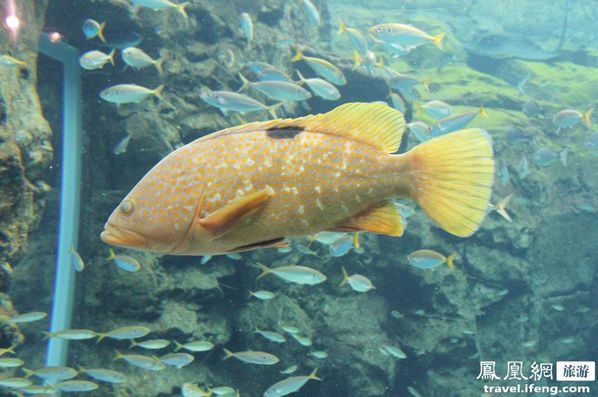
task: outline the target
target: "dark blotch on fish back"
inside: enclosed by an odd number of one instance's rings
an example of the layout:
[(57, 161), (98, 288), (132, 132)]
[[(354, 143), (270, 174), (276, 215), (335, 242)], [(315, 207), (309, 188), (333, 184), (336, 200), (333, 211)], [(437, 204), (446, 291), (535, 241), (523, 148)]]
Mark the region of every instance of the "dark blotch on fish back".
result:
[(300, 132), (304, 131), (304, 127), (298, 126), (286, 126), (282, 127), (272, 127), (266, 130), (268, 137), (275, 139), (294, 139)]

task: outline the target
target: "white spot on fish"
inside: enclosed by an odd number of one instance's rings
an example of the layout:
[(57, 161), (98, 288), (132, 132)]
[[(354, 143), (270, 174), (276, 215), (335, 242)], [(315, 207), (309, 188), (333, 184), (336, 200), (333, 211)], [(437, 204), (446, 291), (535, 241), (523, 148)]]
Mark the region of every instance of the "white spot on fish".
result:
[(304, 205), (302, 205), (298, 207), (297, 212), (300, 214), (304, 214), (305, 210), (304, 212)]
[(315, 186), (315, 190), (319, 195), (321, 192), (321, 187), (319, 186)]

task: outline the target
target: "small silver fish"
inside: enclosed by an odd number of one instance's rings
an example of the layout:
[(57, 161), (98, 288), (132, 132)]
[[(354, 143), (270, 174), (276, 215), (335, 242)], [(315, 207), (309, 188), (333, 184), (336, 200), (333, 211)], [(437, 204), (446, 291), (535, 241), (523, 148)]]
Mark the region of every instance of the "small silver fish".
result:
[(190, 354), (186, 353), (170, 353), (160, 357), (159, 360), (166, 365), (173, 366), (179, 369), (189, 364), (194, 361), (194, 356)]
[(82, 380), (69, 380), (67, 381), (59, 382), (54, 386), (59, 390), (65, 392), (83, 392), (95, 390), (99, 387), (96, 383), (90, 381)]
[(150, 339), (152, 340), (148, 340), (137, 342), (133, 340), (132, 339), (130, 347), (128, 348), (139, 347), (150, 350), (157, 350), (162, 349), (170, 345), (170, 341), (163, 339)]
[(8, 323), (17, 324), (27, 323), (37, 321), (43, 319), (47, 317), (47, 313), (43, 312), (27, 312), (29, 313), (25, 313), (17, 315), (7, 319), (6, 320)]
[(302, 0), (302, 5), (303, 9), (309, 20), (311, 24), (318, 26), (320, 25), (321, 21), (320, 13), (313, 3), (309, 0)]
[(332, 84), (325, 80), (317, 78), (304, 78), (302, 74), (297, 70), (298, 77), (300, 78), (301, 83), (305, 83), (311, 90), (314, 94), (322, 98), (322, 99), (334, 101), (339, 99), (341, 95), (337, 88)]
[(440, 119), (448, 117), (452, 114), (452, 110), (451, 106), (444, 102), (439, 100), (432, 100), (422, 105), (418, 104), (418, 111), (420, 109), (435, 119)]
[(290, 82), (274, 80), (270, 81), (251, 82), (241, 74), (239, 74), (243, 84), (239, 91), (241, 91), (247, 88), (252, 88), (260, 92), (269, 98), (274, 100), (283, 102), (298, 101), (302, 101), (311, 98), (311, 93), (300, 86)]
[(138, 48), (134, 47), (129, 47), (121, 50), (121, 55), (125, 63), (130, 66), (134, 69), (141, 69), (150, 66), (154, 66), (159, 74), (163, 74), (163, 70), (162, 66), (164, 61), (162, 58), (154, 59), (142, 50)]
[(250, 295), (257, 298), (261, 300), (269, 300), (273, 299), (276, 295), (273, 292), (264, 290), (254, 291), (249, 291)]
[(201, 94), (200, 98), (207, 103), (212, 106), (219, 108), (222, 113), (226, 116), (229, 111), (244, 113), (259, 111), (263, 111), (265, 110), (270, 112), (272, 116), (276, 118), (275, 106), (268, 106), (246, 95), (227, 91), (208, 91)]
[(235, 389), (229, 386), (220, 386), (210, 389), (213, 394), (217, 396), (233, 397), (237, 394)]
[(396, 358), (402, 359), (406, 359), (407, 355), (399, 348), (387, 345), (385, 345), (381, 347), (386, 350), (388, 354)]
[(17, 358), (0, 358), (0, 367), (3, 368), (13, 368), (22, 366), (25, 362), (21, 359)]
[(133, 5), (136, 6), (149, 8), (155, 10), (159, 10), (174, 9), (181, 14), (184, 18), (188, 17), (185, 9), (189, 4), (189, 2), (184, 2), (180, 4), (176, 4), (168, 0), (130, 0)]
[(253, 22), (251, 17), (248, 13), (244, 12), (241, 15), (241, 30), (243, 34), (243, 36), (247, 42), (248, 47), (251, 47), (254, 35), (254, 31)]
[(309, 347), (313, 345), (313, 343), (311, 339), (307, 337), (299, 335), (300, 334), (291, 334), (291, 337), (296, 340), (299, 344), (305, 347)]
[(280, 381), (274, 384), (267, 389), (264, 394), (264, 397), (282, 397), (300, 390), (309, 380), (321, 380), (316, 374), (317, 368), (312, 371), (312, 373), (306, 376), (293, 376)]
[(112, 151), (114, 155), (121, 155), (125, 153), (127, 149), (132, 136), (131, 134), (127, 134), (126, 136), (119, 141)]
[(214, 348), (214, 344), (209, 341), (201, 340), (203, 341), (195, 341), (182, 344), (176, 341), (174, 341), (176, 347), (175, 351), (178, 351), (182, 349), (193, 352), (203, 352), (212, 350)]
[(447, 257), (437, 252), (432, 250), (423, 249), (415, 251), (408, 255), (408, 262), (413, 266), (422, 269), (429, 269), (434, 268), (444, 263), (446, 263), (450, 270), (454, 272), (454, 260), (456, 256), (456, 252), (452, 254)]
[(315, 73), (330, 82), (338, 86), (345, 85), (347, 82), (345, 76), (339, 68), (330, 62), (320, 58), (305, 56), (300, 48), (297, 48), (297, 52), (291, 60), (292, 62), (305, 61)]
[(560, 130), (560, 129), (572, 127), (581, 122), (587, 127), (585, 128), (591, 129), (591, 116), (594, 108), (590, 108), (585, 112), (583, 113), (576, 110), (570, 109), (561, 110), (554, 115), (553, 120), (554, 124), (558, 127), (557, 134)]
[(108, 102), (119, 104), (137, 103), (151, 96), (155, 96), (160, 99), (162, 99), (161, 94), (165, 85), (161, 85), (155, 89), (151, 89), (133, 84), (121, 84), (109, 87), (100, 92), (100, 97)]
[(355, 291), (360, 292), (366, 292), (376, 288), (375, 287), (370, 280), (366, 277), (360, 274), (354, 274), (349, 276), (344, 267), (342, 267), (343, 277), (342, 281), (340, 286), (347, 284)]
[(108, 55), (102, 52), (97, 50), (85, 52), (79, 59), (79, 63), (82, 68), (86, 70), (93, 70), (102, 69), (106, 63), (110, 62), (114, 66), (114, 58), (115, 50), (112, 50)]
[(127, 377), (122, 373), (114, 370), (101, 368), (95, 368), (91, 369), (79, 368), (80, 372), (85, 374), (96, 380), (109, 383), (113, 383), (117, 384), (119, 383), (123, 383), (127, 381)]
[(315, 285), (324, 282), (327, 278), (324, 274), (314, 269), (302, 266), (283, 266), (275, 268), (269, 268), (257, 262), (256, 267), (260, 268), (262, 272), (258, 277), (258, 279), (263, 277), (268, 274), (273, 274), (285, 281), (303, 285)]
[(97, 334), (95, 331), (88, 329), (66, 329), (66, 330), (51, 332), (43, 332), (46, 338), (46, 339), (52, 337), (68, 340), (84, 340), (96, 338)]
[(136, 354), (122, 354), (117, 351), (116, 357), (113, 359), (116, 360), (122, 359), (130, 364), (144, 369), (156, 371), (165, 369), (166, 365), (157, 358), (152, 356), (148, 356)]
[(33, 376), (46, 380), (57, 381), (70, 379), (75, 377), (78, 373), (75, 369), (68, 367), (52, 366), (45, 367), (35, 370), (31, 370), (26, 368), (22, 368), (26, 375), (26, 378)]
[(112, 249), (110, 249), (109, 254), (107, 260), (114, 260), (117, 266), (121, 269), (128, 272), (136, 272), (141, 269), (141, 265), (138, 260), (130, 256), (126, 255), (116, 255)]
[(272, 354), (264, 352), (258, 351), (246, 351), (238, 352), (234, 353), (224, 348), (225, 355), (224, 360), (235, 357), (236, 359), (245, 363), (260, 365), (273, 365), (279, 362), (279, 358)]
[(113, 339), (121, 340), (141, 338), (145, 336), (152, 331), (148, 328), (143, 326), (125, 326), (113, 330), (106, 333), (98, 333), (98, 343), (106, 337)]
[(291, 374), (295, 372), (298, 368), (298, 366), (296, 365), (291, 365), (291, 366), (285, 369), (280, 371), (281, 374)]
[(310, 352), (309, 355), (315, 358), (320, 359), (324, 359), (328, 357), (328, 353), (324, 351), (312, 351), (314, 352)]
[(74, 247), (71, 247), (70, 252), (71, 258), (71, 262), (74, 270), (78, 272), (82, 272), (85, 268), (85, 264), (78, 252), (74, 250)]
[(30, 386), (33, 382), (30, 380), (25, 378), (17, 377), (7, 377), (5, 378), (0, 378), (0, 386), (1, 386), (18, 389), (24, 388)]
[(255, 333), (258, 333), (265, 338), (270, 341), (277, 343), (282, 343), (286, 342), (286, 340), (284, 336), (276, 332), (270, 331), (266, 331), (258, 329), (256, 329)]

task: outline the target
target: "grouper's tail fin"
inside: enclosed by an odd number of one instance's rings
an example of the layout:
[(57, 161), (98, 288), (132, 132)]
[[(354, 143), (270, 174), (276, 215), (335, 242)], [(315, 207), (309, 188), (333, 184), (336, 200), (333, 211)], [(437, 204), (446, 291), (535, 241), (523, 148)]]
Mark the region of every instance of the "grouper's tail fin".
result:
[(467, 237), (473, 234), (479, 227), (487, 212), (491, 195), (494, 178), (494, 163), (492, 141), (486, 130), (474, 128), (462, 130), (435, 138), (413, 148), (407, 155), (410, 165), (412, 178), (409, 182), (409, 194), (420, 206), (442, 229), (456, 236)]

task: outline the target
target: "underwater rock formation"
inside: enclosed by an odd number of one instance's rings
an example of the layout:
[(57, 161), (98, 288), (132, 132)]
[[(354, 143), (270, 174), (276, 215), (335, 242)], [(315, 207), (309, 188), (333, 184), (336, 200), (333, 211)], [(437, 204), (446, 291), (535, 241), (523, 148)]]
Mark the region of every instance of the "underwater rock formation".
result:
[[(8, 289), (11, 265), (27, 245), (29, 233), (40, 220), (45, 203), (45, 196), (50, 189), (44, 180), (53, 154), (51, 139), (52, 132), (42, 113), (37, 91), (37, 50), (38, 40), (43, 24), (47, 0), (23, 0), (18, 3), (18, 16), (26, 26), (18, 31), (19, 43), (16, 48), (9, 33), (0, 35), (0, 54), (10, 54), (26, 64), (14, 67), (0, 66), (0, 258), (2, 277), (1, 291), (3, 296), (1, 311), (8, 315), (16, 314), (4, 292)], [(3, 325), (0, 335), (0, 346), (7, 347), (18, 343), (22, 337), (14, 326)]]

